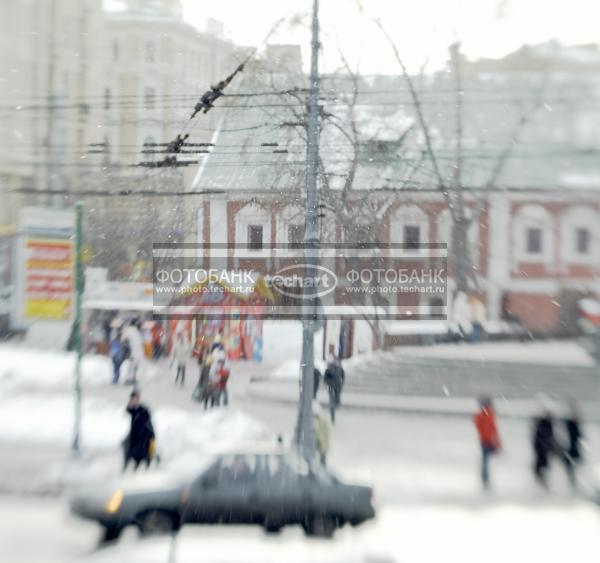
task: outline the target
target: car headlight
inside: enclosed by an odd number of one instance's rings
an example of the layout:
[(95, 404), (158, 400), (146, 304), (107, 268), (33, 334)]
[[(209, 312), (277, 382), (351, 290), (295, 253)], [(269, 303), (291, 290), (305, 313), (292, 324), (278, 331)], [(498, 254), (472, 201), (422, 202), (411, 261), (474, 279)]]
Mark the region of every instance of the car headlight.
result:
[(106, 512), (111, 513), (116, 513), (119, 509), (122, 503), (124, 495), (122, 490), (119, 489), (113, 493), (106, 503), (105, 508)]

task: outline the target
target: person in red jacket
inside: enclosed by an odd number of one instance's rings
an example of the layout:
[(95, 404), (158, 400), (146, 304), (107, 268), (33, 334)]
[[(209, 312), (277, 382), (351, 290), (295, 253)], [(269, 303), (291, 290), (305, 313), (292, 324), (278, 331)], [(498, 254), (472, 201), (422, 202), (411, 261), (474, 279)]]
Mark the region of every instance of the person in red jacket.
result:
[(474, 415), (474, 422), (478, 432), (482, 455), (481, 470), (481, 477), (483, 485), (486, 489), (490, 487), (489, 464), (489, 457), (500, 450), (500, 441), (497, 426), (496, 417), (490, 397), (482, 397), (480, 400), (480, 409), (478, 413)]

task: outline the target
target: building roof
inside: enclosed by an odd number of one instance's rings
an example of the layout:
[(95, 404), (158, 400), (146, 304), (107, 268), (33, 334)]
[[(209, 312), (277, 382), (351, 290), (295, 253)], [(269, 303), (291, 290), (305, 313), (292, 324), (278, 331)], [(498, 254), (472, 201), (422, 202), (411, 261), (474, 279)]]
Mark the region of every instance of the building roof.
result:
[[(526, 72), (515, 61), (520, 60), (523, 49), (506, 57), (503, 65), (480, 65), (464, 62), (461, 101), (463, 109), (461, 162), (461, 184), (476, 189), (492, 185), (503, 188), (550, 188), (564, 186), (590, 188), (590, 182), (599, 188), (600, 106), (600, 79), (595, 72), (580, 73), (581, 62), (577, 57), (571, 72), (567, 72), (561, 58), (552, 50), (540, 48), (545, 57), (560, 58), (561, 70), (553, 70), (552, 66)], [(354, 82), (347, 76), (322, 76), (321, 101), (324, 114), (329, 116), (321, 135), (321, 156), (329, 187), (340, 189), (348, 172), (350, 159), (355, 149), (359, 151), (359, 163), (352, 189), (404, 188), (429, 190), (439, 184), (405, 79), (395, 75), (358, 78), (356, 106), (351, 105)], [(196, 172), (193, 187), (232, 190), (302, 190), (304, 186), (305, 150), (302, 127), (294, 126), (304, 119), (307, 78), (300, 74), (268, 73), (268, 65), (260, 64), (247, 69), (231, 91), (233, 95), (219, 99), (212, 111), (220, 114), (220, 125), (215, 136), (215, 148)], [(446, 71), (413, 79), (444, 185), (452, 186), (455, 181), (457, 154), (456, 134), (458, 105), (454, 76)], [(352, 119), (357, 130), (357, 146), (348, 142), (340, 128), (348, 130)], [(287, 94), (255, 96), (261, 92), (283, 91), (291, 88), (301, 89)], [(594, 49), (583, 49), (595, 66)], [(263, 143), (278, 143), (276, 147), (267, 147)]]

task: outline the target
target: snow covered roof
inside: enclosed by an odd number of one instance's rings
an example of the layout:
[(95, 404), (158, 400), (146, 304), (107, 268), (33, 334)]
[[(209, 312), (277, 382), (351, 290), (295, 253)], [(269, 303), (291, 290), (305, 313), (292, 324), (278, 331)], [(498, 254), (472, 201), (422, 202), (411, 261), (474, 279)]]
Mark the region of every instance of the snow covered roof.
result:
[[(491, 181), (500, 188), (547, 189), (572, 184), (573, 177), (586, 178), (585, 185), (596, 183), (590, 179), (600, 176), (597, 154), (600, 143), (600, 113), (597, 109), (600, 96), (600, 77), (595, 73), (565, 73), (546, 70), (509, 73), (484, 67), (475, 71), (467, 65), (463, 82), (463, 124), (461, 182), (471, 188), (487, 187)], [(231, 93), (274, 92), (296, 87), (298, 92), (271, 96), (223, 97), (212, 111), (221, 114), (221, 124), (216, 135), (216, 148), (204, 160), (194, 181), (194, 187), (230, 190), (304, 190), (305, 148), (300, 123), (305, 114), (306, 76), (260, 73), (248, 69)], [(432, 189), (439, 184), (404, 78), (396, 76), (368, 77), (359, 81), (357, 103), (352, 111), (347, 104), (354, 86), (350, 78), (323, 76), (322, 107), (332, 122), (347, 127), (350, 114), (354, 116), (360, 144), (356, 148), (333, 126), (324, 126), (321, 137), (321, 156), (331, 189), (339, 189), (347, 175), (353, 150), (358, 147), (360, 156), (353, 189)], [(445, 71), (433, 75), (414, 79), (429, 132), (443, 183), (452, 184), (455, 178), (457, 101), (453, 77)], [(496, 176), (495, 171), (504, 154), (508, 157)]]

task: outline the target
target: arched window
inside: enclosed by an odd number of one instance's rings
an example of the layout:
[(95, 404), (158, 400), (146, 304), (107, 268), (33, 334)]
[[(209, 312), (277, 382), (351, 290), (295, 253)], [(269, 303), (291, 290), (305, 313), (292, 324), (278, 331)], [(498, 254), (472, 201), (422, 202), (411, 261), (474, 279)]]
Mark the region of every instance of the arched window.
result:
[(250, 251), (267, 250), (271, 242), (270, 214), (263, 208), (254, 203), (249, 203), (238, 211), (235, 217), (235, 225), (236, 233), (235, 238), (236, 244), (247, 246)]
[(390, 233), (390, 244), (405, 244), (412, 248), (420, 248), (418, 246), (429, 243), (429, 217), (421, 208), (415, 205), (407, 205), (396, 208), (391, 218)]
[(516, 262), (549, 263), (554, 260), (554, 222), (551, 214), (544, 206), (531, 204), (520, 208), (514, 218), (513, 227), (513, 243), (514, 255)]
[(600, 233), (598, 226), (599, 215), (594, 209), (581, 205), (577, 205), (566, 209), (561, 216), (560, 221), (561, 235), (560, 239), (561, 251), (561, 257), (564, 263), (574, 263), (585, 264), (597, 261), (600, 247), (598, 240)]
[(304, 237), (304, 211), (300, 206), (292, 205), (284, 208), (278, 217), (277, 228), (277, 237), (276, 242), (280, 244), (298, 246), (302, 245)]

